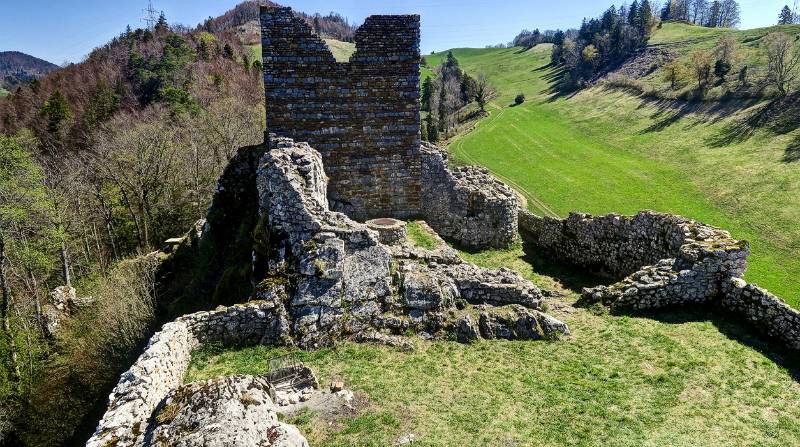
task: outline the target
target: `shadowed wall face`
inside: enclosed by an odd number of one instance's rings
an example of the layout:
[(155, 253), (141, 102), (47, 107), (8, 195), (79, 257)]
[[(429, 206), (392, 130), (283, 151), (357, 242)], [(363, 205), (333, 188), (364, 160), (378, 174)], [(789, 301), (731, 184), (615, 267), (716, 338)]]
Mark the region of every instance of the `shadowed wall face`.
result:
[(308, 143), (323, 155), (326, 173), (330, 178), (328, 197), (334, 210), (344, 212), (358, 220), (380, 217), (406, 218), (420, 215), (420, 164), (419, 65), (420, 20), (418, 15), (370, 16), (358, 30), (355, 37), (356, 51), (348, 63), (337, 63), (327, 46), (302, 19), (295, 17), (290, 8), (261, 7), (261, 18), (267, 122), (269, 132)]

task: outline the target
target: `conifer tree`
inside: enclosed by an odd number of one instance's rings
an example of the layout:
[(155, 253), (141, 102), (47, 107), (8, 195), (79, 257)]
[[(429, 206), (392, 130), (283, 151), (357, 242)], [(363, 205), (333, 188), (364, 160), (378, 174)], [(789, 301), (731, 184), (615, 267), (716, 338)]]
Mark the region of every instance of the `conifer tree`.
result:
[(787, 4), (785, 5), (780, 13), (779, 18), (778, 25), (783, 25), (792, 24), (794, 20), (794, 15), (792, 11)]
[(157, 33), (161, 32), (165, 32), (169, 29), (165, 14), (162, 10), (154, 29)]

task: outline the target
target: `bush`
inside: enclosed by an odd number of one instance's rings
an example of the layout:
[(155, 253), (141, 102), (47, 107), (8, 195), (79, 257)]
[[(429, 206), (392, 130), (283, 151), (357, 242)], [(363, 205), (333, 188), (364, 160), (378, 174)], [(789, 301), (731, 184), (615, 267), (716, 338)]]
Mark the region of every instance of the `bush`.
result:
[(522, 92), (515, 97), (515, 105), (520, 105), (524, 103), (526, 99), (525, 95)]
[(151, 334), (155, 310), (155, 277), (158, 260), (151, 255), (121, 262), (99, 281), (97, 287), (90, 291), (96, 301), (72, 317), (65, 319), (55, 341), (56, 353), (49, 358), (43, 373), (33, 385), (29, 400), (20, 421), (37, 421), (36, 424), (23, 424), (20, 436), (26, 445), (61, 445), (74, 435), (80, 423), (94, 408), (98, 402), (105, 399), (122, 371), (132, 362), (142, 343)]
[(730, 63), (724, 60), (717, 60), (715, 64), (715, 75), (724, 81), (729, 72), (731, 71), (732, 67)]

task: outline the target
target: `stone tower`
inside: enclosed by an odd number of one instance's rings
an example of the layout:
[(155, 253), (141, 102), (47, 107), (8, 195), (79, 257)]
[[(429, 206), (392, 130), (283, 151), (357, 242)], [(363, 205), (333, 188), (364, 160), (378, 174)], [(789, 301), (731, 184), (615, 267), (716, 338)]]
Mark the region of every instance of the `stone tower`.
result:
[(419, 101), (420, 19), (418, 15), (369, 16), (355, 34), (356, 51), (348, 62), (338, 63), (325, 43), (304, 20), (294, 15), (291, 9), (262, 6), (260, 11), (267, 124), (268, 132), (308, 143), (322, 154), (329, 183), (328, 196), (332, 209), (344, 212), (358, 220), (380, 217), (406, 218), (420, 215), (420, 124)]

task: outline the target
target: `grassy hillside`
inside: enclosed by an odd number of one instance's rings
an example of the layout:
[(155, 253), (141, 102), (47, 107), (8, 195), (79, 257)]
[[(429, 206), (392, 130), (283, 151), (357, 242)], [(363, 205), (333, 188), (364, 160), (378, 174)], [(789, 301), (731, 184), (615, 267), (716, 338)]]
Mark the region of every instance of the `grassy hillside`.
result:
[(7, 96), (11, 93), (10, 92), (6, 90), (1, 87), (0, 88), (0, 98), (2, 98)]
[[(469, 73), (484, 72), (501, 93), (492, 105), (491, 115), (478, 124), (478, 128), (449, 145), (458, 161), (484, 165), (526, 195), (534, 213), (564, 215), (573, 209), (597, 214), (611, 212), (632, 213), (645, 208), (685, 215), (730, 230), (735, 237), (752, 241), (753, 253), (747, 279), (773, 291), (795, 306), (800, 305), (800, 260), (797, 256), (800, 242), (800, 162), (790, 162), (800, 149), (799, 122), (785, 115), (785, 126), (760, 128), (747, 120), (767, 104), (736, 101), (695, 103), (653, 100), (604, 87), (595, 87), (570, 96), (560, 96), (551, 92), (551, 81), (557, 74), (549, 65), (549, 46), (540, 46), (528, 51), (518, 49), (456, 49), (454, 53)], [(714, 45), (717, 31), (702, 31), (707, 36), (682, 36), (680, 30), (702, 33), (695, 27), (668, 24), (653, 37), (658, 41), (692, 41), (691, 45)], [(524, 105), (511, 107), (513, 97), (522, 91), (529, 98)], [(440, 62), (444, 54), (427, 56), (430, 66)], [(742, 41), (755, 32), (741, 32)]]
[[(677, 56), (679, 60), (688, 66), (691, 53), (697, 50), (712, 50), (721, 37), (729, 34), (739, 45), (730, 72), (725, 82), (715, 86), (707, 94), (712, 98), (717, 98), (727, 90), (742, 95), (743, 91), (738, 78), (741, 69), (746, 66), (748, 82), (755, 84), (767, 74), (767, 55), (763, 38), (773, 32), (783, 32), (800, 39), (800, 25), (789, 25), (747, 30), (736, 30), (704, 27), (679, 23), (665, 23), (662, 27), (654, 32), (649, 44), (666, 47)], [(697, 86), (690, 73), (679, 85), (677, 92), (671, 90), (670, 83), (666, 79), (664, 70), (658, 70), (640, 81), (642, 85), (662, 95), (678, 95), (689, 92)], [(797, 48), (800, 49), (800, 41)]]

